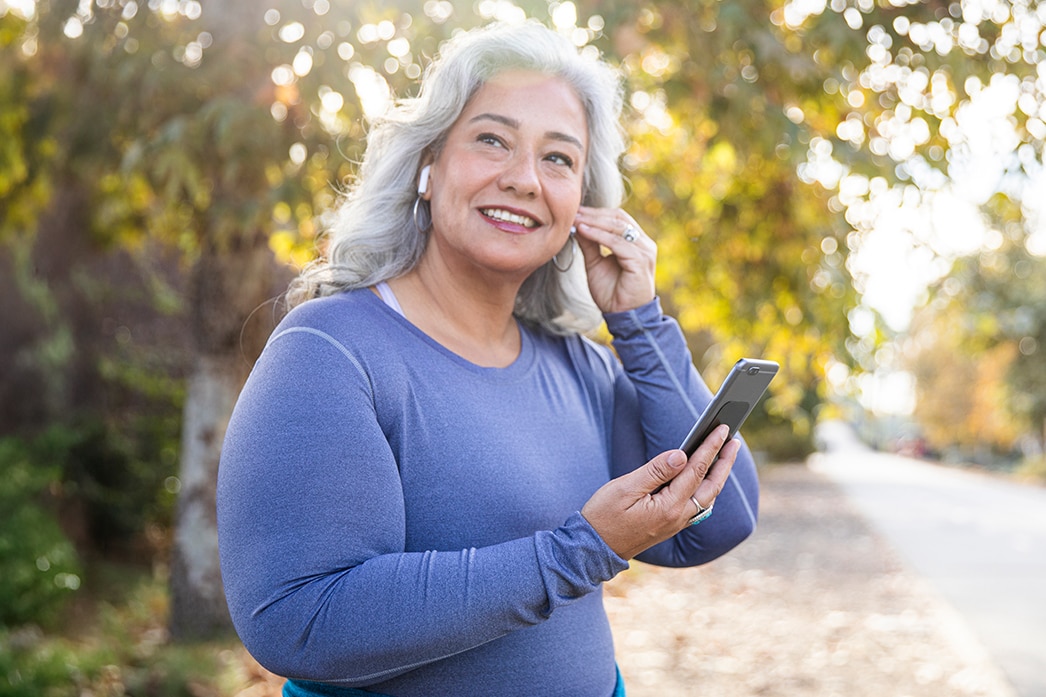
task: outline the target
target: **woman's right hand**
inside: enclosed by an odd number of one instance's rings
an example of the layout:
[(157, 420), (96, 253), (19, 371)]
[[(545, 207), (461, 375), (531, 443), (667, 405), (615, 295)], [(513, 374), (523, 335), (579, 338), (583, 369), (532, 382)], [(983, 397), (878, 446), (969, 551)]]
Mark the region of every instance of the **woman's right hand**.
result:
[(693, 498), (707, 509), (723, 489), (740, 447), (740, 441), (736, 438), (726, 442), (730, 429), (722, 424), (701, 445), (689, 460), (681, 450), (666, 451), (630, 473), (612, 480), (595, 492), (582, 509), (581, 513), (612, 550), (627, 561), (645, 550), (673, 536), (686, 527), (697, 511)]

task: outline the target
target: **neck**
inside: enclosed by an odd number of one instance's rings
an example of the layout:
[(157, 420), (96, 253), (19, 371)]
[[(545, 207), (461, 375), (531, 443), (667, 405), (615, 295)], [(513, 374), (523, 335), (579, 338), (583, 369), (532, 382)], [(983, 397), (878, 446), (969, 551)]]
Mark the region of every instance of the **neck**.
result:
[(502, 278), (487, 279), (467, 274), (447, 273), (424, 257), (415, 269), (389, 282), (399, 301), (407, 319), (439, 343), (469, 361), (485, 367), (506, 367), (518, 357), (521, 345), (519, 330), (513, 313), (520, 284), (509, 282)]

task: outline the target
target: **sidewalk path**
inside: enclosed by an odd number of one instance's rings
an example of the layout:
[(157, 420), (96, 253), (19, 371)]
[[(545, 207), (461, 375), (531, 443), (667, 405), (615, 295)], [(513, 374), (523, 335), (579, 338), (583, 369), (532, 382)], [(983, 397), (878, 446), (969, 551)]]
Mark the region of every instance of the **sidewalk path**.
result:
[(990, 475), (944, 467), (864, 449), (838, 426), (826, 435), (827, 452), (811, 459), (811, 468), (839, 484), (874, 529), (890, 542), (910, 568), (929, 581), (964, 617), (1022, 697), (1046, 696), (1046, 489), (1016, 484)]
[(803, 463), (763, 467), (759, 526), (754, 536), (728, 555), (705, 566), (689, 569), (665, 569), (637, 563), (606, 586), (606, 603), (614, 633), (618, 660), (631, 697), (1014, 697), (1014, 691), (963, 618), (924, 580), (912, 571), (869, 524), (838, 485)]

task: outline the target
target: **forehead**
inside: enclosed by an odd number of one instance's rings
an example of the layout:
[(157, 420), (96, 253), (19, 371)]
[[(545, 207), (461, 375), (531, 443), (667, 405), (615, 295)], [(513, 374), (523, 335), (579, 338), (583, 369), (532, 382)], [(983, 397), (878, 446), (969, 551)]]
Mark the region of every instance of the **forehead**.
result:
[(514, 70), (497, 74), (481, 86), (472, 97), (459, 118), (459, 123), (466, 123), (483, 114), (488, 114), (507, 117), (518, 124), (520, 128), (534, 128), (542, 132), (555, 132), (569, 135), (586, 144), (588, 127), (586, 115), (582, 101), (572, 86), (563, 78), (534, 71)]

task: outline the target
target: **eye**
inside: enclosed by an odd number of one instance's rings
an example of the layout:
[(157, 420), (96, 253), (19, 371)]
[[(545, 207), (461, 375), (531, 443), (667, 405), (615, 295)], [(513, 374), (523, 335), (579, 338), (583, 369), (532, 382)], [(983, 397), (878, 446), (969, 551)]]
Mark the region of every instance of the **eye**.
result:
[(562, 153), (553, 153), (545, 157), (546, 159), (552, 162), (572, 169), (574, 165), (574, 160), (570, 157)]
[(477, 142), (479, 142), (497, 147), (504, 147), (504, 143), (502, 139), (491, 133), (482, 133), (477, 136)]

